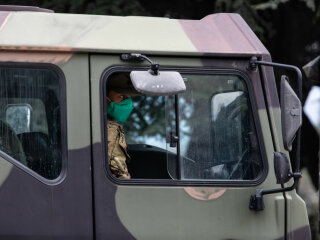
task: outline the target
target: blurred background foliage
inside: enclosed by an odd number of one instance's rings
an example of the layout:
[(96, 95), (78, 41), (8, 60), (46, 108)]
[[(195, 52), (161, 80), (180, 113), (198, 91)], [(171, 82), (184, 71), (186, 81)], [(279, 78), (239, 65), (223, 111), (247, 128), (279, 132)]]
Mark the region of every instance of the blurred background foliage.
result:
[[(160, 1), (140, 0), (32, 0), (0, 0), (0, 5), (23, 5), (36, 6), (51, 9), (58, 13), (77, 13), (126, 16), (130, 15), (164, 17), (180, 19), (200, 19), (210, 14), (222, 12), (228, 12), (239, 13), (245, 20), (270, 52), (274, 62), (292, 64), (301, 67), (320, 54), (320, 0), (203, 0), (164, 0)], [(319, 148), (318, 137), (308, 120), (304, 117), (303, 121), (301, 154), (303, 162), (302, 165), (307, 166), (309, 172), (315, 188), (318, 189), (318, 164), (317, 155)], [(312, 82), (305, 77), (304, 81), (303, 98), (305, 99), (312, 85), (320, 85), (320, 79), (316, 82)], [(155, 105), (154, 120), (158, 123), (163, 117), (158, 117)], [(317, 224), (317, 216), (311, 214), (311, 224)], [(152, 128), (148, 134), (154, 134), (155, 128)], [(313, 239), (317, 239), (315, 232), (316, 226), (314, 229)], [(276, 70), (276, 78), (280, 79), (279, 74)], [(150, 124), (145, 124), (145, 128), (150, 127)], [(137, 113), (132, 114), (138, 117)]]

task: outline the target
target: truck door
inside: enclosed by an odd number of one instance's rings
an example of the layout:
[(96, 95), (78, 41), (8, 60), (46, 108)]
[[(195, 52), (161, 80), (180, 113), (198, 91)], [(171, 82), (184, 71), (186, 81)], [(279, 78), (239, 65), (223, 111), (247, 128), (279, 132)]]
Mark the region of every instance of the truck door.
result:
[(91, 162), (90, 145), (89, 85), (88, 60), (87, 55), (75, 55), (63, 53), (2, 52), (0, 66), (0, 233), (0, 239), (48, 239), (93, 239), (91, 174), (90, 169)]
[(134, 108), (129, 118), (123, 125), (128, 146), (128, 152), (131, 158), (127, 165), (132, 178), (123, 180), (115, 178), (110, 170), (107, 157), (108, 149), (107, 121), (109, 121), (107, 113), (106, 95), (108, 91), (108, 82), (116, 74), (123, 74), (124, 78), (129, 79), (129, 73), (133, 70), (147, 70), (148, 66), (137, 63), (128, 64), (120, 61), (119, 55), (90, 55), (91, 73), (91, 93), (93, 152), (95, 231), (96, 239), (268, 239), (281, 239), (285, 234), (283, 194), (276, 194), (265, 198), (265, 211), (257, 213), (248, 209), (250, 196), (257, 188), (269, 188), (277, 186), (273, 171), (273, 155), (274, 149), (260, 80), (258, 72), (247, 72), (246, 67), (247, 61), (222, 59), (180, 59), (161, 57), (154, 59), (159, 63), (166, 66), (167, 70), (180, 72), (187, 88), (186, 92), (173, 96), (157, 96), (139, 95), (132, 97)]

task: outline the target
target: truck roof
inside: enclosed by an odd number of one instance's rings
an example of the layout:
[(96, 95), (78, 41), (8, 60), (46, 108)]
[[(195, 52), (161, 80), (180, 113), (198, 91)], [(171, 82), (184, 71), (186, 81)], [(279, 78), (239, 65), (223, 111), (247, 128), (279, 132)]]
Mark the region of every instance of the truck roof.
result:
[(212, 56), (235, 56), (270, 55), (266, 49), (240, 15), (236, 14), (222, 13), (209, 15), (200, 20), (181, 20), (164, 18), (128, 16), (129, 17), (93, 15), (34, 12), (20, 12), (0, 11), (0, 50), (18, 50), (76, 52), (111, 53), (137, 52), (142, 53), (165, 55)]

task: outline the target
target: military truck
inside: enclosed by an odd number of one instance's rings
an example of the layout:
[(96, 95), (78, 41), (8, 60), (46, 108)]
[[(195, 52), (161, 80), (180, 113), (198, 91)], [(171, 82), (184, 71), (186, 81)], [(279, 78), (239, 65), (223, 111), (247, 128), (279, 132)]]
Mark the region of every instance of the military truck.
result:
[[(301, 122), (301, 72), (294, 66), (273, 63), (269, 53), (239, 14), (224, 13), (210, 15), (200, 20), (183, 20), (149, 17), (128, 17), (63, 14), (33, 7), (2, 6), (0, 13), (0, 183), (0, 239), (98, 239), (311, 239), (305, 203), (294, 191), (300, 175), (299, 164), (299, 138)], [(106, 97), (109, 79), (116, 75), (122, 76), (124, 87), (140, 93), (133, 97), (134, 111), (123, 125), (131, 159), (128, 165), (131, 179), (117, 179), (111, 173), (108, 162), (107, 110)], [(294, 91), (284, 76), (279, 97), (274, 74), (274, 67), (283, 67), (296, 74), (290, 81), (300, 88)], [(290, 160), (288, 152), (295, 148), (296, 157)]]

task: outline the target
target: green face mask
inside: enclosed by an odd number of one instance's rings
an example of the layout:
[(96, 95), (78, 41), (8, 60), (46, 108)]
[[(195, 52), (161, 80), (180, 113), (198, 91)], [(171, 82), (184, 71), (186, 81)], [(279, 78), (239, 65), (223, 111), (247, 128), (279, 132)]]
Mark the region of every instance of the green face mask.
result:
[(131, 98), (127, 98), (119, 103), (118, 104), (112, 101), (111, 100), (110, 104), (107, 109), (107, 114), (109, 115), (117, 121), (120, 122), (124, 123), (126, 121), (134, 107), (133, 106), (132, 100)]

